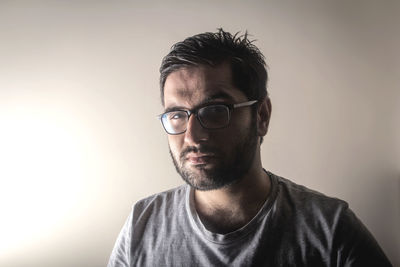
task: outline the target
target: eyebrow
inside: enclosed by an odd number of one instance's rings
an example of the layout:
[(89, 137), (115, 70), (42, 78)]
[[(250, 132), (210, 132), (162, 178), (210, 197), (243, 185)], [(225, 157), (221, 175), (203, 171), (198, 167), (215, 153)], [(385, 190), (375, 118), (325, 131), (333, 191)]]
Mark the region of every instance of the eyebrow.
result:
[(210, 102), (212, 102), (217, 99), (222, 99), (227, 100), (234, 101), (234, 98), (230, 95), (225, 92), (220, 92), (213, 94), (207, 97), (200, 105), (206, 104)]
[(165, 113), (173, 111), (182, 110), (186, 110), (188, 109), (182, 106), (172, 106), (174, 107), (169, 107), (164, 110), (164, 114)]
[[(207, 97), (201, 102), (192, 109), (194, 109), (198, 108), (202, 106), (206, 106), (207, 104), (211, 103), (217, 99), (232, 101), (236, 100), (230, 95), (224, 92), (218, 92), (216, 93), (211, 95)], [(172, 111), (181, 110), (187, 110), (187, 108), (182, 106), (171, 106), (173, 107), (169, 107), (164, 110), (164, 113)]]

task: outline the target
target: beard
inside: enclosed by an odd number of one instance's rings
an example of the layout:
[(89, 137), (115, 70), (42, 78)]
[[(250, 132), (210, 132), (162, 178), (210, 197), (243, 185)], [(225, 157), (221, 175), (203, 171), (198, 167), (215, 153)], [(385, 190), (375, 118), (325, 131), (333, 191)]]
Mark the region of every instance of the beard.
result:
[[(170, 150), (170, 154), (177, 172), (179, 173), (183, 180), (195, 189), (203, 191), (214, 190), (226, 187), (236, 182), (240, 181), (249, 170), (253, 162), (255, 156), (258, 140), (256, 125), (255, 123), (251, 123), (251, 125), (244, 137), (234, 139), (237, 141), (233, 145), (227, 144), (224, 146), (231, 148), (223, 152), (216, 147), (211, 146), (206, 143), (197, 146), (185, 147), (178, 157)], [(203, 165), (193, 166), (189, 166), (186, 164), (186, 155), (191, 152), (197, 153), (196, 152), (215, 155), (215, 164), (210, 169)]]

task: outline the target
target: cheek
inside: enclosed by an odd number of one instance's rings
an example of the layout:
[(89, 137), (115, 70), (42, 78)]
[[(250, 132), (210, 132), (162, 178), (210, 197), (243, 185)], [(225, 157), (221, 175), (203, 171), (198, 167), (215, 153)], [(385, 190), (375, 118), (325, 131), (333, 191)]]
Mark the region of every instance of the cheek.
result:
[(168, 138), (169, 147), (171, 151), (174, 155), (179, 155), (182, 148), (183, 141), (183, 137), (182, 137), (179, 135), (169, 135)]
[(252, 127), (252, 118), (250, 114), (244, 113), (237, 113), (236, 112), (235, 117), (232, 118), (229, 127), (225, 129), (228, 130), (232, 136), (233, 139), (237, 138), (241, 138), (242, 135), (247, 133)]

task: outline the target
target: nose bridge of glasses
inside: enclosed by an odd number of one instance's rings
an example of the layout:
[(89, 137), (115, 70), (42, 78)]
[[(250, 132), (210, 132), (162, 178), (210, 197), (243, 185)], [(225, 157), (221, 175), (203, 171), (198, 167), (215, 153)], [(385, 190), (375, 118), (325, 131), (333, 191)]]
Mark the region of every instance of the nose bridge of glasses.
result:
[[(199, 118), (197, 110), (187, 111), (188, 117), (185, 127), (185, 138), (186, 142), (192, 143), (196, 143), (200, 140), (205, 140), (208, 138), (209, 134), (205, 127), (203, 125), (200, 118)], [(190, 119), (191, 114), (195, 114), (194, 118)]]
[(198, 113), (199, 109), (194, 109), (192, 110), (187, 110), (185, 111), (187, 115), (186, 127), (186, 129), (188, 125), (191, 117), (193, 114), (197, 120), (200, 124), (202, 127), (203, 125), (200, 118), (199, 119)]

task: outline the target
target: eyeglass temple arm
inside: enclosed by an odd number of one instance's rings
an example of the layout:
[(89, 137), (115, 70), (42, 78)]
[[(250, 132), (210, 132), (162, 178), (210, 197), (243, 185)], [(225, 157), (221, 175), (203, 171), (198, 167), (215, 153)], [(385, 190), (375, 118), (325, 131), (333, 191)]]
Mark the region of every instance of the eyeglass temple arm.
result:
[(247, 106), (249, 106), (257, 102), (257, 100), (251, 100), (253, 101), (249, 101), (237, 104), (234, 104), (233, 107), (236, 108)]

